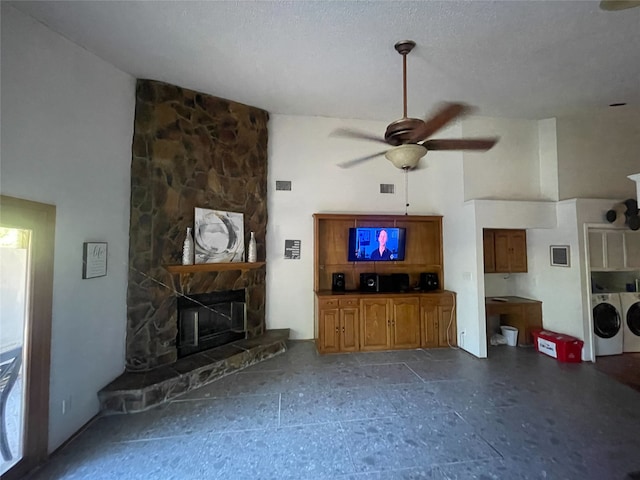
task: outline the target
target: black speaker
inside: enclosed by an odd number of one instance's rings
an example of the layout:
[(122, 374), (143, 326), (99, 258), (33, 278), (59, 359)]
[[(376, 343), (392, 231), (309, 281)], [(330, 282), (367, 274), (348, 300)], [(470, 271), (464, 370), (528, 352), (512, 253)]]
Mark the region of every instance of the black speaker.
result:
[(366, 292), (378, 292), (380, 285), (379, 278), (378, 274), (374, 273), (360, 273), (360, 290)]
[(337, 272), (332, 274), (332, 291), (335, 292), (344, 292), (345, 290), (345, 274), (340, 272)]
[(420, 290), (427, 291), (438, 290), (440, 287), (437, 273), (425, 272), (420, 274)]

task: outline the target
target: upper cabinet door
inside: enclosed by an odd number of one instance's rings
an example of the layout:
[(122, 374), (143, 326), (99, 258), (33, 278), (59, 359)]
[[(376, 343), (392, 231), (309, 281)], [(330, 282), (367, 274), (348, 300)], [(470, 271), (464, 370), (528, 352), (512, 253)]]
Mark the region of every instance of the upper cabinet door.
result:
[(602, 231), (589, 231), (588, 235), (590, 268), (596, 270), (605, 268), (604, 236)]
[(624, 232), (624, 242), (626, 254), (626, 266), (629, 268), (640, 269), (640, 230), (634, 231), (629, 230)]
[(494, 231), (489, 229), (483, 229), (483, 241), (484, 263), (484, 273), (493, 273), (496, 271), (495, 258)]
[(622, 231), (610, 231), (606, 233), (606, 262), (605, 266), (609, 269), (619, 270), (620, 269), (625, 268), (624, 249), (624, 237)]
[(494, 254), (495, 262), (495, 272), (510, 272), (510, 236), (508, 230), (494, 230), (494, 244), (495, 250)]
[(527, 258), (526, 231), (521, 229), (483, 229), (483, 244), (485, 273), (514, 273), (527, 272)]
[(527, 256), (526, 233), (524, 230), (513, 230), (510, 235), (510, 272), (527, 272)]
[(619, 230), (590, 229), (588, 233), (589, 251), (589, 261), (591, 270), (613, 271), (622, 270), (637, 270), (640, 266), (640, 231), (636, 231), (617, 229)]

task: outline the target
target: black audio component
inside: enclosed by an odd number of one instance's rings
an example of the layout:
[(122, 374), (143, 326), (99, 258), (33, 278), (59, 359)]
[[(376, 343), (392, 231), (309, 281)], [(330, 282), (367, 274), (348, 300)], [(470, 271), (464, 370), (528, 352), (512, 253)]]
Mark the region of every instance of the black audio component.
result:
[(427, 291), (438, 290), (440, 287), (437, 273), (428, 272), (424, 272), (420, 274), (420, 290)]
[(344, 292), (345, 290), (345, 274), (341, 272), (337, 272), (332, 274), (332, 291), (335, 292)]
[(380, 286), (379, 275), (375, 273), (360, 273), (360, 290), (364, 292), (378, 292)]
[(404, 292), (409, 291), (410, 287), (410, 282), (408, 274), (400, 273), (390, 275), (392, 278), (392, 283), (394, 287), (394, 291), (399, 292)]
[(379, 292), (405, 292), (409, 290), (410, 283), (408, 274), (396, 273), (398, 274), (383, 275), (379, 275), (378, 279), (379, 281)]

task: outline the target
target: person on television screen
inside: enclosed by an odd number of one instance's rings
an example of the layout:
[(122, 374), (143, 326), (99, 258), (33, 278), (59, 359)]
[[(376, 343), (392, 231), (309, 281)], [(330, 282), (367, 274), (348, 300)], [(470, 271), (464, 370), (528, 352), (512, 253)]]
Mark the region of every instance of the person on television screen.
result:
[(383, 229), (379, 232), (378, 239), (379, 247), (371, 253), (371, 260), (392, 260), (392, 254), (391, 250), (387, 249), (386, 245), (388, 237), (387, 231)]

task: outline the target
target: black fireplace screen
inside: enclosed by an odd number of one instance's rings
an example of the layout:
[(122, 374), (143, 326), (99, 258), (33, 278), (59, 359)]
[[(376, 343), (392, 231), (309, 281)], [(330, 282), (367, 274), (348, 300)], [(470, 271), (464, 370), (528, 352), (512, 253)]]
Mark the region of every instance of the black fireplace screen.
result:
[(177, 342), (178, 358), (246, 338), (246, 313), (245, 290), (230, 290), (228, 291), (219, 291), (178, 298), (178, 327)]

